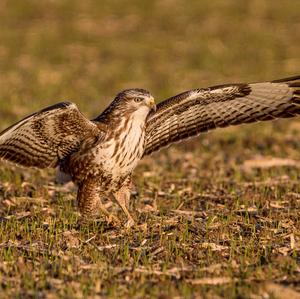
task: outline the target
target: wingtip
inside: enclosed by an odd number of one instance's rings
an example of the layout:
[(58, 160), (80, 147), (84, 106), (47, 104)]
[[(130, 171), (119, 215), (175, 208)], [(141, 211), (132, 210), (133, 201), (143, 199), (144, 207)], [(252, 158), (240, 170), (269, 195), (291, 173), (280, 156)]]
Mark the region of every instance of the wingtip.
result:
[[(294, 76), (293, 76), (285, 78), (274, 80), (270, 82), (274, 83), (287, 83), (295, 81), (299, 81), (300, 79), (300, 75), (296, 75)], [(294, 83), (289, 83), (292, 84)]]

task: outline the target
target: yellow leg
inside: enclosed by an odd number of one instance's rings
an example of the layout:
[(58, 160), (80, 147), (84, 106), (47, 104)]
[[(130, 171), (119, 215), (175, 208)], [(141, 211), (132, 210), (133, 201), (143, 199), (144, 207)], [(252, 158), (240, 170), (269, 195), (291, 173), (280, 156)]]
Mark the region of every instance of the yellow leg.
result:
[(134, 221), (131, 215), (128, 210), (129, 206), (130, 194), (130, 190), (129, 186), (123, 186), (120, 190), (113, 194), (114, 196), (114, 198), (123, 211), (127, 217), (128, 219), (125, 225), (126, 228), (129, 228), (133, 226), (134, 225)]
[(119, 219), (107, 210), (103, 204), (101, 200), (98, 185), (95, 181), (91, 180), (83, 181), (79, 186), (78, 192), (77, 194), (78, 206), (82, 216), (83, 220), (86, 221), (91, 219), (98, 215), (99, 211), (105, 216), (108, 222), (120, 223)]

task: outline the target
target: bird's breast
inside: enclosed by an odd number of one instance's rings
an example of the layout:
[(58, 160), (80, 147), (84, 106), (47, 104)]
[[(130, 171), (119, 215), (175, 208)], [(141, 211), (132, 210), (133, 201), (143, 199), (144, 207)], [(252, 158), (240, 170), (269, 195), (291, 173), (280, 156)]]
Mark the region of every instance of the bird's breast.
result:
[(115, 134), (109, 139), (102, 143), (97, 150), (97, 154), (95, 158), (103, 170), (103, 171), (111, 174), (112, 178), (122, 177), (132, 172), (141, 158), (143, 154), (144, 148), (144, 142), (145, 132), (143, 124), (132, 122), (131, 124), (129, 121), (126, 127), (122, 127), (118, 130), (116, 130)]

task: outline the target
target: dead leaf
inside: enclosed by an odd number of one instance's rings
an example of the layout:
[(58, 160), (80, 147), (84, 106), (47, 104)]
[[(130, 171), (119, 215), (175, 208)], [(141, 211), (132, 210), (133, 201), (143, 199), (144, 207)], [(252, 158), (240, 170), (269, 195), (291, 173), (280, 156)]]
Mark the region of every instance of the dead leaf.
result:
[(191, 211), (183, 210), (179, 210), (175, 209), (177, 210), (170, 210), (174, 213), (183, 215), (194, 216), (199, 216), (201, 217), (206, 216), (206, 213), (202, 211)]
[(265, 156), (261, 156), (253, 159), (247, 160), (243, 163), (242, 168), (244, 170), (249, 172), (256, 168), (259, 169), (266, 169), (274, 167), (293, 167), (300, 168), (300, 162), (292, 159), (288, 159), (272, 157)]
[(205, 278), (195, 279), (191, 279), (185, 280), (188, 282), (192, 284), (193, 285), (220, 285), (224, 284), (233, 283), (234, 281), (236, 281), (229, 277), (215, 277), (211, 278)]
[(243, 205), (241, 205), (241, 209), (240, 209), (235, 212), (241, 213), (256, 214), (257, 212), (258, 211), (256, 206), (248, 207), (247, 208)]
[(274, 202), (270, 202), (270, 207), (278, 209), (284, 209), (285, 207), (283, 205), (289, 202), (287, 201), (272, 201)]
[(228, 246), (224, 246), (213, 243), (205, 243), (207, 242), (203, 243), (202, 242), (201, 247), (204, 248), (211, 249), (213, 251), (220, 251), (228, 249)]
[(290, 237), (290, 248), (293, 250), (295, 247), (295, 239), (294, 234), (291, 234)]
[(273, 295), (275, 299), (287, 299), (285, 298), (294, 299), (299, 299), (300, 297), (300, 293), (292, 289), (293, 288), (283, 286), (279, 284), (271, 283), (267, 283), (264, 287), (264, 288), (268, 293)]

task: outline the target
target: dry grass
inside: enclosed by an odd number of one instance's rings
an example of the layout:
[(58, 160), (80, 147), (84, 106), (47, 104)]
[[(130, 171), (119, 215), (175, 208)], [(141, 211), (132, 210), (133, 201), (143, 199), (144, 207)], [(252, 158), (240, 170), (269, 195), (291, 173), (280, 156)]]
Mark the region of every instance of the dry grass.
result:
[[(74, 187), (54, 185), (53, 172), (22, 169), (1, 162), (0, 172), (0, 298), (100, 298), (104, 297), (139, 298), (299, 298), (300, 284), (300, 223), (299, 150), (300, 127), (298, 119), (275, 122), (226, 129), (204, 135), (193, 141), (172, 147), (144, 160), (135, 173), (136, 190), (132, 197), (131, 209), (139, 225), (128, 232), (108, 226), (100, 220), (87, 227), (78, 227)], [(160, 99), (191, 88), (235, 81), (252, 81), (289, 76), (300, 72), (300, 3), (294, 0), (280, 1), (189, 1), (172, 0), (156, 1), (4, 1), (0, 2), (0, 104), (1, 128), (38, 109), (63, 99), (73, 100), (90, 117), (95, 116), (122, 88), (135, 87), (147, 88)]]

